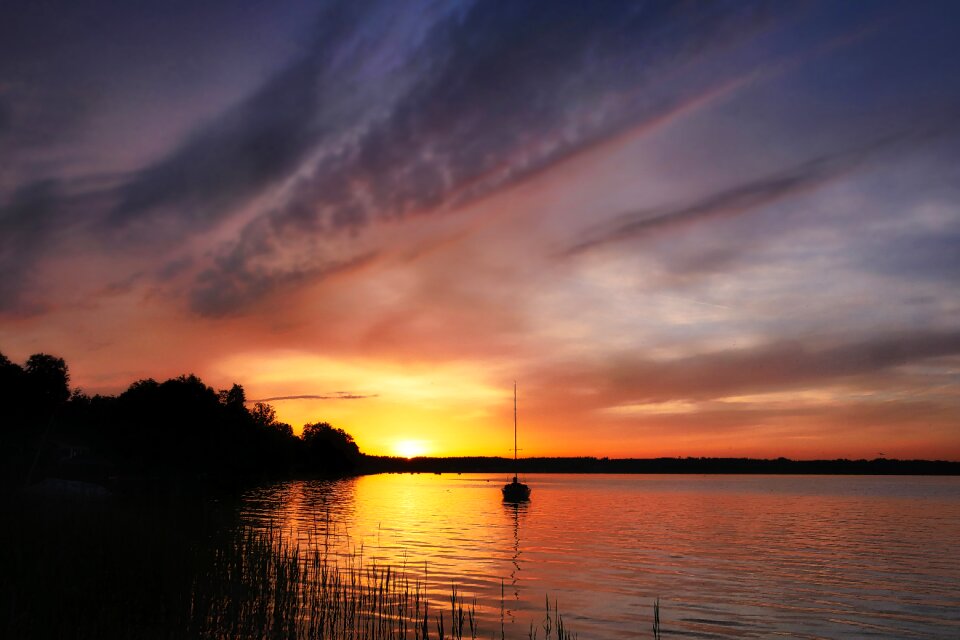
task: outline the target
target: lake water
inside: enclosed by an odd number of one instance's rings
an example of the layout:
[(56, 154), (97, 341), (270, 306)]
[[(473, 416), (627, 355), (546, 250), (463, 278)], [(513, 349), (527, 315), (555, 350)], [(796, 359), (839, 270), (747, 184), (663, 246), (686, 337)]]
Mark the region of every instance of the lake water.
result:
[(531, 503), (517, 507), (501, 503), (499, 488), (508, 478), (489, 474), (387, 474), (330, 482), (291, 482), (260, 488), (245, 496), (242, 516), (247, 527), (274, 525), (308, 545), (324, 544), (336, 554), (362, 553), (365, 562), (390, 563), (427, 580), (429, 595), (442, 609), (449, 600), (451, 584), (475, 601), (486, 637), (500, 630), (501, 607), (508, 637), (527, 637), (528, 625), (542, 621), (545, 597), (557, 602), (565, 624), (582, 638), (650, 638), (654, 599), (659, 598), (663, 638), (960, 638), (960, 477), (606, 475), (531, 475), (525, 479), (533, 488)]

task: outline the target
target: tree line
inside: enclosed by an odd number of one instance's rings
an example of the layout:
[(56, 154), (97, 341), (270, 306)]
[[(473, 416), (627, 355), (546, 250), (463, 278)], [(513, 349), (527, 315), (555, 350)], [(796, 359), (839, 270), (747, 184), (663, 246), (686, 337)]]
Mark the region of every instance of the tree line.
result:
[(214, 390), (195, 375), (184, 375), (161, 382), (151, 379), (138, 380), (117, 396), (88, 395), (79, 389), (71, 389), (68, 366), (62, 358), (42, 353), (33, 354), (21, 366), (0, 353), (0, 411), (4, 415), (0, 429), (0, 457), (2, 480), (7, 486), (26, 485), (50, 476), (98, 482), (125, 479), (188, 480), (230, 485), (249, 480), (292, 475), (342, 476), (356, 472), (362, 456), (351, 435), (322, 421), (305, 425), (301, 437), (295, 436), (290, 425), (279, 421), (273, 408), (266, 403), (248, 403), (243, 387), (238, 384), (223, 390)]
[(515, 462), (512, 458), (494, 457), (419, 457), (411, 459), (377, 456), (365, 456), (364, 469), (367, 473), (449, 473), (555, 474), (564, 473), (589, 474), (760, 474), (821, 475), (960, 475), (960, 462), (944, 460), (906, 460), (886, 458), (862, 459), (791, 460), (783, 457), (770, 459), (695, 457), (667, 457), (640, 459), (628, 458), (566, 457), (532, 457), (522, 458)]

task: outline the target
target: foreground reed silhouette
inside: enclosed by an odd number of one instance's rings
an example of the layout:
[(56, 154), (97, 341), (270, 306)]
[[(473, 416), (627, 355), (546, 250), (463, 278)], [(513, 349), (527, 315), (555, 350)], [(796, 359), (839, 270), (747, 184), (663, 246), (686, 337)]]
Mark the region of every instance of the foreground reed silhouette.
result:
[[(15, 527), (4, 527), (0, 557), (5, 579), (0, 584), (0, 638), (122, 638), (253, 639), (404, 640), (505, 638), (502, 603), (500, 629), (481, 629), (475, 600), (467, 600), (455, 585), (445, 604), (429, 600), (425, 573), (365, 561), (361, 552), (347, 557), (330, 555), (323, 544), (298, 545), (274, 527), (251, 529), (207, 509), (159, 508), (85, 504), (72, 511), (69, 506), (31, 503), (14, 505)], [(576, 637), (568, 630), (556, 606), (547, 602), (545, 618), (530, 623), (528, 639), (569, 640)]]

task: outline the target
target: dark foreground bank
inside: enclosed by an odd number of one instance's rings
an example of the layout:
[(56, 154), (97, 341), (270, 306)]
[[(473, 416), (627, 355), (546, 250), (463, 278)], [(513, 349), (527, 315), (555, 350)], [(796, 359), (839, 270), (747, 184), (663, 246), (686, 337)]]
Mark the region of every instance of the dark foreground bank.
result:
[[(113, 498), (61, 501), (36, 498), (8, 500), (8, 525), (0, 529), (0, 604), (0, 638), (59, 638), (75, 640), (115, 638), (215, 640), (302, 639), (405, 639), (502, 637), (502, 630), (478, 627), (474, 606), (452, 586), (450, 597), (444, 602), (428, 601), (423, 574), (387, 566), (366, 566), (361, 557), (335, 558), (319, 548), (303, 550), (284, 538), (280, 530), (258, 531), (237, 526), (236, 511), (227, 504), (206, 501), (154, 503)], [(540, 638), (566, 640), (572, 637), (557, 611), (548, 607), (545, 618), (533, 621)]]

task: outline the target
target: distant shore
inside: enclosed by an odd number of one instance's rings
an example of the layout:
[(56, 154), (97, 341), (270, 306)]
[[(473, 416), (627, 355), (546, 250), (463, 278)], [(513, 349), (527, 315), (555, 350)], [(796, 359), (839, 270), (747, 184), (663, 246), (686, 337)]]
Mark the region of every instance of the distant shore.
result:
[(785, 458), (767, 459), (690, 457), (684, 458), (621, 459), (586, 457), (542, 457), (522, 458), (515, 463), (512, 459), (496, 457), (430, 457), (402, 458), (365, 456), (362, 465), (363, 473), (508, 473), (589, 473), (646, 474), (764, 474), (803, 475), (960, 475), (960, 461), (878, 459), (793, 460)]

